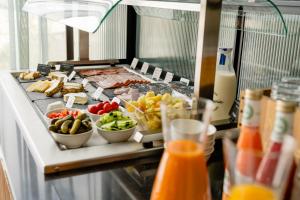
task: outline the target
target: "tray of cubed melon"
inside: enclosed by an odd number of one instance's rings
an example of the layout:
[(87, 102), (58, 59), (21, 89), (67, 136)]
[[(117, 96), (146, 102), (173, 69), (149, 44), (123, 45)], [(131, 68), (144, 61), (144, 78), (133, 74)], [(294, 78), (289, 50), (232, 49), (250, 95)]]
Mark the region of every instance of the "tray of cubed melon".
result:
[(161, 115), (160, 104), (163, 102), (169, 106), (173, 106), (175, 108), (185, 107), (184, 106), (187, 102), (182, 98), (173, 96), (169, 93), (161, 94), (156, 94), (152, 91), (148, 91), (145, 95), (141, 96), (136, 100), (128, 101), (121, 99), (123, 102), (127, 111), (131, 117), (135, 119), (138, 123), (138, 130), (151, 133), (156, 133), (161, 132), (162, 126)]

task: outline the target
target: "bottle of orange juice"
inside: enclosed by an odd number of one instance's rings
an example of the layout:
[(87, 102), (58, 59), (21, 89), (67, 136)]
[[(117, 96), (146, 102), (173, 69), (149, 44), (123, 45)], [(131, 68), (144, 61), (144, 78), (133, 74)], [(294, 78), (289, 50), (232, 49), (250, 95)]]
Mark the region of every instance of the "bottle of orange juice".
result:
[(151, 196), (151, 200), (211, 200), (208, 173), (206, 165), (205, 149), (204, 146), (208, 140), (207, 132), (209, 121), (213, 108), (213, 102), (209, 100), (193, 98), (192, 104), (183, 108), (174, 108), (162, 103), (161, 108), (161, 112), (163, 127), (163, 132), (166, 145), (166, 148), (162, 157), (155, 180)]
[(206, 162), (204, 154), (203, 149), (200, 145), (192, 141), (186, 140), (179, 140), (177, 141), (172, 141), (167, 144), (167, 147), (163, 155), (156, 178), (151, 196), (151, 200), (192, 200), (209, 200), (210, 196), (208, 174), (206, 166)]
[(244, 107), (243, 112), (242, 120), (242, 124), (237, 146), (238, 150), (236, 161), (236, 173), (235, 175), (236, 183), (252, 183), (254, 182), (257, 170), (261, 161), (263, 151), (260, 132), (259, 130), (260, 116), (260, 110), (262, 94), (263, 94), (261, 90), (253, 90), (247, 89), (245, 93)]

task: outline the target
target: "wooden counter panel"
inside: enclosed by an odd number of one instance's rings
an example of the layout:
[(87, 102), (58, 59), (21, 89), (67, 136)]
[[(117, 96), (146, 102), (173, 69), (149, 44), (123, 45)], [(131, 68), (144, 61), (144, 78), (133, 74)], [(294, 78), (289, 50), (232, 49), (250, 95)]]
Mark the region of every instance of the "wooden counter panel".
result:
[(12, 194), (10, 189), (9, 185), (5, 171), (3, 167), (2, 161), (0, 159), (0, 199), (3, 200), (13, 200)]

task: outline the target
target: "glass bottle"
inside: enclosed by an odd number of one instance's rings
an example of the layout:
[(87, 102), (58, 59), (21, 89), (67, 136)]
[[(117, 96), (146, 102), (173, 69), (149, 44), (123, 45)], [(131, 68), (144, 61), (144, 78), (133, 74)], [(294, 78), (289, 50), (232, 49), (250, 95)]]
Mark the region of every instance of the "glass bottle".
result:
[(232, 49), (230, 48), (221, 48), (219, 49), (220, 57), (219, 62), (217, 66), (215, 78), (214, 92), (214, 96), (213, 98), (215, 105), (215, 109), (213, 113), (212, 120), (214, 121), (228, 119), (230, 118), (229, 113), (232, 106), (234, 102), (236, 95), (237, 80), (236, 77), (234, 69), (232, 63), (232, 57), (231, 59)]
[(236, 182), (250, 183), (254, 182), (257, 170), (260, 163), (263, 151), (260, 131), (259, 129), (260, 117), (260, 113), (261, 99), (263, 94), (261, 90), (253, 90), (247, 89), (245, 93), (244, 107), (243, 109), (242, 124), (237, 146), (238, 150), (236, 161)]
[(208, 174), (205, 157), (206, 149), (203, 145), (203, 142), (209, 140), (209, 136), (205, 136), (208, 128), (210, 116), (213, 109), (213, 104), (211, 101), (202, 99), (197, 100), (193, 98), (192, 105), (186, 106), (182, 108), (173, 108), (163, 104), (161, 106), (161, 111), (164, 137), (166, 144), (166, 148), (162, 157), (155, 180), (151, 196), (151, 200), (164, 200), (168, 199), (177, 200), (207, 200), (211, 199)]
[(256, 181), (261, 184), (268, 186), (272, 186), (273, 180), (277, 166), (279, 157), (281, 152), (284, 135), (293, 135), (293, 127), (294, 113), (296, 108), (296, 104), (291, 102), (277, 101), (276, 106), (276, 112), (275, 123), (272, 131), (271, 140), (270, 144), (265, 155), (262, 160), (256, 176)]

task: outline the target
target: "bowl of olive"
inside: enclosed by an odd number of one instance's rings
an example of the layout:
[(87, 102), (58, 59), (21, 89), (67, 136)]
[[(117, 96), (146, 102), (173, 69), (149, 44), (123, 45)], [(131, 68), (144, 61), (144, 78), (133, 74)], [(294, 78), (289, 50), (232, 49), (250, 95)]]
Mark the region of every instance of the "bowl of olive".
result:
[(90, 138), (92, 134), (93, 131), (90, 117), (88, 117), (86, 113), (80, 113), (75, 119), (73, 115), (69, 115), (61, 119), (53, 119), (48, 129), (49, 129), (50, 132), (55, 141), (61, 144), (66, 146), (68, 148), (78, 148), (85, 144)]

